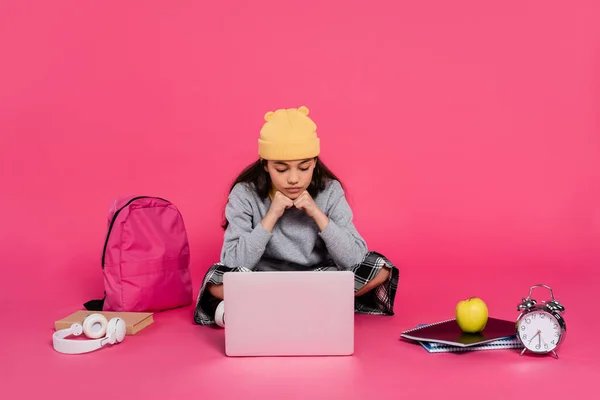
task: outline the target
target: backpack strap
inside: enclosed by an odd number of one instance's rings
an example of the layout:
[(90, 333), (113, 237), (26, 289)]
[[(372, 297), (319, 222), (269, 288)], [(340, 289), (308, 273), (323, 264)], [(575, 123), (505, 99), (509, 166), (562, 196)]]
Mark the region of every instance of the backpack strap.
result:
[(84, 306), (87, 310), (92, 311), (102, 311), (103, 309), (104, 301), (106, 297), (106, 292), (104, 292), (104, 296), (102, 299), (90, 300), (85, 303), (84, 302)]

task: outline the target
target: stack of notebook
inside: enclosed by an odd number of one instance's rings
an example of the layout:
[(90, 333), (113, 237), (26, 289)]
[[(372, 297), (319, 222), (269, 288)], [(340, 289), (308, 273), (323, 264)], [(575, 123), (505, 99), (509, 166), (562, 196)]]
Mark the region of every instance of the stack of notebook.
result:
[(455, 319), (450, 319), (430, 324), (420, 325), (418, 327), (402, 332), (401, 337), (419, 342), (429, 353), (450, 352), (455, 352), (517, 348), (523, 348), (522, 344), (516, 336), (515, 323), (516, 322), (493, 318), (489, 318), (483, 332), (472, 334), (462, 332)]

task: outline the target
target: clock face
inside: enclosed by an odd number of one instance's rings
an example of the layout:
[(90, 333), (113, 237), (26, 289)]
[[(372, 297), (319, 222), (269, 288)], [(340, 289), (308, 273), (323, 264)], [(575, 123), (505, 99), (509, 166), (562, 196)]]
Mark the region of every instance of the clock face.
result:
[(539, 310), (536, 310), (526, 314), (519, 320), (518, 327), (518, 334), (525, 347), (532, 352), (544, 353), (552, 350), (557, 347), (562, 334), (562, 330), (557, 320), (552, 315), (547, 312)]

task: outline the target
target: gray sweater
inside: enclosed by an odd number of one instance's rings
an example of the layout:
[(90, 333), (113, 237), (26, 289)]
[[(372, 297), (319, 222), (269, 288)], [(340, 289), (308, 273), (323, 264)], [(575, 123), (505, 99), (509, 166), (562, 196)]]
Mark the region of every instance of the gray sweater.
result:
[(353, 223), (353, 213), (346, 200), (344, 191), (338, 181), (330, 181), (324, 190), (314, 198), (316, 204), (331, 220), (321, 233), (315, 221), (303, 211), (293, 207), (286, 210), (282, 217), (277, 221), (271, 233), (265, 230), (261, 223), (271, 204), (271, 198), (262, 200), (255, 191), (253, 184), (241, 183), (236, 184), (230, 193), (225, 212), (229, 225), (224, 235), (224, 241), (221, 253), (221, 262), (230, 267), (243, 267), (253, 270), (296, 270), (307, 269), (331, 259), (342, 269), (350, 267), (362, 261), (368, 250), (366, 242), (357, 231)]

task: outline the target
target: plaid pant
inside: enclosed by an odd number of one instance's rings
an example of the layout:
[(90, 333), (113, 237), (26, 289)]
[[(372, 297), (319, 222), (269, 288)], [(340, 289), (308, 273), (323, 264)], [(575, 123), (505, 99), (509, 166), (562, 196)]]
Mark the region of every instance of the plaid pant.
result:
[[(383, 255), (373, 251), (368, 253), (362, 261), (348, 270), (354, 271), (355, 292), (359, 290), (376, 276), (384, 266), (390, 269), (390, 274), (386, 281), (377, 287), (361, 296), (355, 297), (355, 312), (361, 314), (394, 315), (394, 303), (399, 277), (399, 270)], [(199, 292), (194, 313), (194, 323), (201, 325), (214, 324), (214, 315), (216, 307), (220, 301), (210, 294), (206, 288), (208, 284), (222, 284), (224, 272), (249, 272), (249, 269), (242, 267), (230, 267), (217, 263), (212, 265), (206, 273)], [(329, 271), (341, 269), (332, 260), (308, 269), (314, 271)]]

